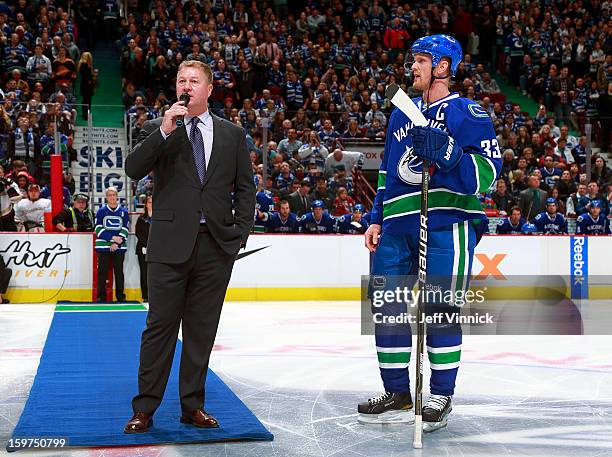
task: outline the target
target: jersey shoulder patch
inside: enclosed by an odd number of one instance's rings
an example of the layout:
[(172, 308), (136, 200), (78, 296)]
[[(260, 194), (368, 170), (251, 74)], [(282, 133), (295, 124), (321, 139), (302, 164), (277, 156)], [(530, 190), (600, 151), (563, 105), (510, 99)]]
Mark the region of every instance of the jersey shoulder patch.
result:
[(538, 214), (535, 218), (535, 220), (540, 220), (543, 216), (541, 212), (540, 214)]
[(486, 110), (481, 107), (478, 103), (473, 102), (469, 102), (468, 104), (467, 102), (467, 111), (475, 118), (489, 118), (489, 115)]

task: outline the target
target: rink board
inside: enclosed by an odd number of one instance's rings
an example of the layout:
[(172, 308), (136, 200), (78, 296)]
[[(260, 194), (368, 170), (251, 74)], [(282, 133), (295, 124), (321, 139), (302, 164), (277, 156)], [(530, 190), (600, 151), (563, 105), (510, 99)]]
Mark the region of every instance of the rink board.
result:
[[(363, 236), (339, 235), (318, 236), (302, 235), (252, 235), (236, 261), (226, 299), (233, 301), (360, 300), (360, 277), (368, 274), (369, 254), (365, 248)], [(478, 278), (487, 278), (490, 292), (497, 298), (528, 298), (538, 284), (513, 283), (513, 277), (526, 277), (556, 276), (571, 277), (581, 275), (587, 278), (586, 294), (591, 298), (604, 299), (612, 297), (612, 282), (605, 253), (612, 251), (612, 237), (536, 236), (485, 236), (477, 247), (473, 267), (474, 285), (478, 285)], [(94, 238), (92, 234), (30, 234), (0, 233), (0, 253), (14, 273), (9, 287), (8, 296), (13, 303), (32, 303), (55, 302), (59, 300), (91, 301), (95, 270), (93, 250)], [(140, 300), (138, 261), (134, 251), (136, 238), (130, 235), (124, 268), (127, 300)], [(489, 287), (493, 277), (494, 287)]]

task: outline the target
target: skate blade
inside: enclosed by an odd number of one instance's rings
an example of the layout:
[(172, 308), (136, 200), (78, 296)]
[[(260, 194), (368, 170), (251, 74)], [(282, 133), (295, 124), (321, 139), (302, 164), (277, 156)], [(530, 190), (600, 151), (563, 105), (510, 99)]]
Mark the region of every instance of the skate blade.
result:
[(403, 423), (410, 424), (414, 423), (414, 413), (412, 409), (410, 410), (399, 410), (389, 411), (379, 414), (364, 414), (360, 413), (358, 416), (358, 422), (365, 424), (388, 424)]
[(423, 422), (423, 432), (426, 433), (430, 433), (447, 426), (448, 419), (449, 418), (445, 417), (439, 422)]

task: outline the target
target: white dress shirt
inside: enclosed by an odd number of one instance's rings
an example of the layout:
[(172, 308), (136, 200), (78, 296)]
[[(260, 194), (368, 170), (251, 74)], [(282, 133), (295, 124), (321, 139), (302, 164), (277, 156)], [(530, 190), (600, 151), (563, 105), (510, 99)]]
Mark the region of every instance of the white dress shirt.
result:
[[(203, 138), (205, 151), (205, 158), (207, 169), (209, 164), (212, 151), (213, 139), (213, 119), (208, 110), (199, 115), (200, 121), (198, 125)], [(195, 116), (185, 115), (184, 120), (187, 136), (191, 142), (190, 132), (191, 134), (191, 119)], [(168, 136), (160, 128), (160, 132), (165, 141)]]

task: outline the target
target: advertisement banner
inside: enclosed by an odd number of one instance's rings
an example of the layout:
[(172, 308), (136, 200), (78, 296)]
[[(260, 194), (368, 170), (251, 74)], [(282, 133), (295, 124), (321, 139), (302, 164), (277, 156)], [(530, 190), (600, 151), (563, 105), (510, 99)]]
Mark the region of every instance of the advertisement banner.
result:
[(55, 302), (59, 300), (91, 301), (92, 297), (93, 253), (93, 234), (87, 233), (54, 234), (32, 233), (5, 233), (0, 233), (0, 253), (6, 264), (13, 272), (7, 295), (13, 303), (36, 303)]
[[(128, 206), (129, 191), (126, 187), (126, 176), (124, 170), (125, 158), (128, 151), (127, 139), (124, 128), (94, 127), (92, 132), (93, 148), (92, 152), (89, 151), (89, 129), (85, 127), (77, 127), (74, 140), (74, 147), (77, 152), (77, 159), (72, 166), (72, 171), (75, 181), (76, 191), (90, 195), (90, 191), (93, 187), (93, 201), (92, 210), (97, 210), (104, 202), (104, 190), (112, 185), (118, 189), (120, 204)], [(93, 178), (90, 183), (90, 176), (89, 169), (91, 160), (93, 167)]]

